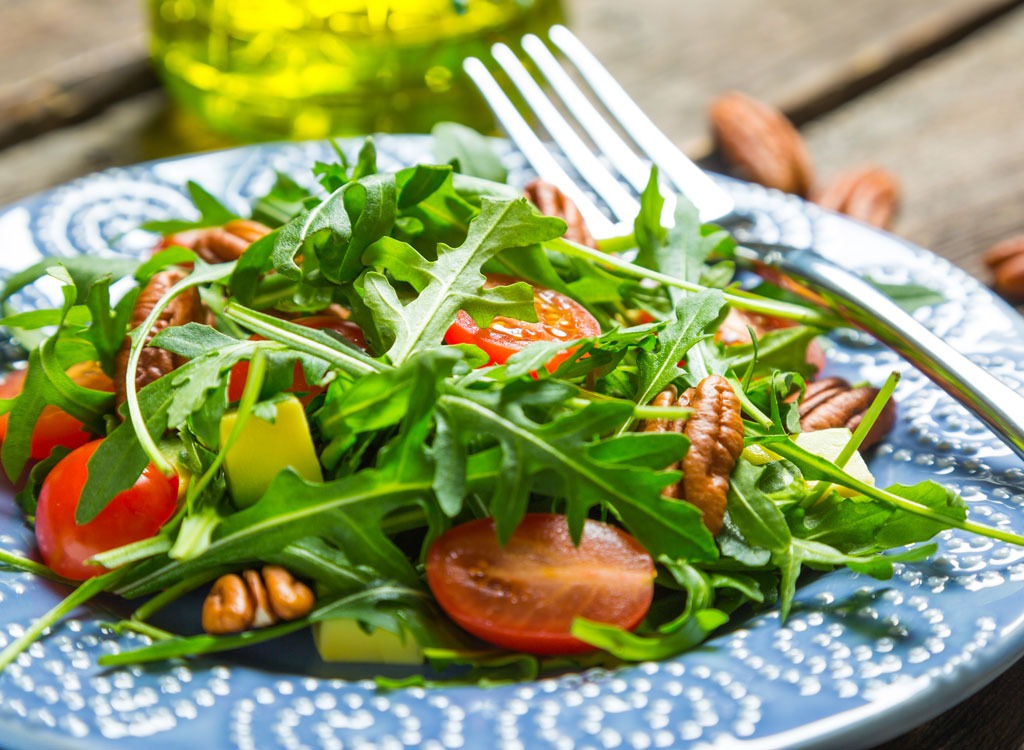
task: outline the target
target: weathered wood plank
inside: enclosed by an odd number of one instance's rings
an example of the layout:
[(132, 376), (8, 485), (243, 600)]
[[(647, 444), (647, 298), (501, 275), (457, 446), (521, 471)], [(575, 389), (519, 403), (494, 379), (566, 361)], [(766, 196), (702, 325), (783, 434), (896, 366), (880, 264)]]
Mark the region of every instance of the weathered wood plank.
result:
[(719, 0), (715, 3), (638, 0), (627, 3), (593, 0), (573, 3), (576, 30), (658, 125), (696, 157), (707, 151), (705, 112), (710, 99), (725, 90), (737, 89), (774, 104), (801, 119), (819, 113), (822, 102), (835, 104), (856, 91), (858, 84), (900, 69), (900, 60), (911, 62), (920, 51), (957, 38), (958, 30), (965, 30), (1020, 3), (1009, 0), (861, 0), (853, 4), (791, 1), (767, 3), (744, 0)]
[(1024, 231), (1024, 133), (1020, 103), (1024, 101), (1024, 68), (1019, 59), (1024, 45), (1024, 9), (1006, 17), (1002, 22), (885, 86), (826, 117), (810, 124), (804, 132), (824, 178), (844, 167), (869, 161), (887, 167), (902, 179), (905, 199), (903, 211), (895, 226), (896, 233), (933, 250), (975, 274), (986, 277), (978, 255), (997, 240)]
[(71, 5), (61, 0), (10, 0), (0, 4), (0, 148), (61, 125), (91, 116), (110, 103), (155, 86), (156, 80), (147, 63), (141, 2), (137, 0), (82, 0)]

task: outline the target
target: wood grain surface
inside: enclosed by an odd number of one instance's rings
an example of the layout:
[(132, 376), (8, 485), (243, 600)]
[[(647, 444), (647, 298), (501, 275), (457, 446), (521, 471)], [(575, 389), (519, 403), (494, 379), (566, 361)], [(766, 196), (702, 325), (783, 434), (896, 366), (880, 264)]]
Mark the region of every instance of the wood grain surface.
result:
[(899, 176), (903, 185), (904, 210), (894, 229), (896, 233), (933, 250), (979, 276), (986, 275), (978, 256), (991, 244), (1010, 235), (1024, 232), (1024, 63), (1024, 7), (944, 53), (918, 65), (914, 69), (811, 124), (804, 131), (824, 179), (844, 167), (861, 163), (879, 163)]
[[(812, 0), (566, 0), (573, 27), (668, 135), (694, 155), (715, 163), (704, 117), (709, 103), (719, 92), (737, 88), (782, 107), (804, 130), (822, 182), (846, 167), (874, 162), (891, 170), (901, 181), (904, 199), (895, 232), (938, 253), (985, 279), (979, 253), (998, 239), (1024, 231), (1024, 0), (862, 0), (853, 4)], [(0, 0), (0, 204), (109, 166), (230, 145), (168, 102), (146, 62), (144, 0)], [(921, 714), (922, 725), (878, 749), (1000, 750), (1024, 747), (1024, 716), (1017, 706), (1024, 687), (1023, 661), (961, 705), (936, 717)]]

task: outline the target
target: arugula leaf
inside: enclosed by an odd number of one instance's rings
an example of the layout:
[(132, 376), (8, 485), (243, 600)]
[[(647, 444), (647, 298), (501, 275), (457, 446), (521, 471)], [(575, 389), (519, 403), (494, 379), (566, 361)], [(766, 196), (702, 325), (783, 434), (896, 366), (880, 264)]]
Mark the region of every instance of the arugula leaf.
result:
[(499, 157), (494, 151), (489, 140), (473, 129), (455, 122), (443, 122), (435, 125), (431, 132), (434, 144), (434, 156), (441, 162), (455, 162), (460, 172), (473, 176), (499, 183), (504, 183), (507, 176), (507, 170)]
[(464, 445), (471, 446), (480, 434), (497, 440), (501, 468), (490, 493), (489, 509), (494, 518), (499, 539), (508, 540), (521, 519), (532, 489), (536, 489), (538, 474), (556, 478), (557, 494), (566, 498), (570, 534), (578, 540), (587, 511), (597, 503), (612, 509), (652, 555), (666, 554), (674, 558), (694, 561), (713, 560), (718, 554), (695, 506), (661, 497), (661, 491), (679, 475), (669, 472), (652, 472), (647, 466), (598, 461), (589, 450), (596, 437), (619, 425), (631, 407), (619, 402), (593, 403), (576, 412), (561, 415), (548, 413), (543, 423), (531, 419), (527, 410), (548, 407), (565, 399), (564, 387), (550, 381), (508, 383), (500, 392), (465, 391), (444, 393), (440, 399)]
[[(29, 353), (28, 367), (22, 389), (9, 413), (7, 432), (0, 448), (0, 460), (8, 477), (13, 481), (20, 476), (30, 456), (31, 439), (39, 416), (47, 406), (52, 405), (74, 417), (98, 433), (102, 433), (105, 427), (104, 418), (112, 409), (114, 398), (112, 393), (93, 390), (76, 384), (66, 373), (61, 351), (67, 345), (75, 346), (76, 351), (82, 352), (76, 341), (63, 341), (55, 333), (38, 348)], [(85, 351), (94, 352), (89, 346)]]
[(665, 659), (691, 649), (705, 640), (709, 634), (729, 621), (728, 615), (715, 609), (705, 609), (695, 612), (683, 625), (673, 632), (665, 635), (641, 636), (611, 625), (577, 618), (572, 625), (571, 632), (574, 637), (606, 651), (621, 659), (632, 661), (641, 661)]
[(737, 463), (730, 478), (727, 506), (731, 519), (747, 541), (755, 546), (774, 551), (779, 551), (787, 549), (792, 539), (791, 532), (781, 511), (759, 487), (759, 483), (765, 472), (765, 466), (756, 466), (741, 458)]
[(198, 184), (190, 180), (187, 184), (187, 190), (194, 205), (200, 214), (196, 220), (160, 220), (145, 222), (139, 228), (163, 235), (168, 235), (190, 229), (217, 226), (221, 226), (240, 217), (221, 203), (218, 199)]
[(487, 290), (482, 288), (485, 280), (480, 270), (486, 261), (507, 248), (531, 244), (560, 236), (565, 226), (561, 220), (536, 215), (524, 199), (503, 203), (485, 199), (480, 213), (471, 223), (464, 243), (456, 248), (440, 244), (436, 261), (427, 260), (403, 243), (391, 240), (371, 244), (364, 259), (367, 264), (388, 271), (396, 278), (412, 285), (418, 295), (405, 303), (385, 275), (377, 271), (368, 271), (363, 277), (365, 302), (380, 326), (388, 332), (393, 341), (386, 355), (395, 364), (400, 364), (415, 352), (438, 343), (462, 308), (480, 325), (486, 325), (497, 312), (526, 320), (534, 319), (532, 291), (520, 284)]
[(637, 354), (638, 380), (635, 399), (637, 404), (647, 404), (662, 390), (675, 379), (686, 374), (679, 364), (694, 345), (710, 334), (711, 326), (720, 318), (725, 302), (721, 290), (707, 290), (697, 294), (684, 296), (673, 311), (673, 317), (659, 333), (657, 347), (652, 352), (642, 351)]
[(287, 175), (276, 171), (275, 181), (270, 191), (265, 195), (257, 199), (253, 204), (251, 218), (273, 228), (285, 224), (304, 209), (306, 201), (312, 197), (310, 191), (300, 185)]
[(929, 287), (913, 283), (895, 284), (882, 283), (867, 276), (867, 281), (878, 290), (882, 292), (907, 312), (913, 312), (919, 308), (941, 304), (946, 301), (946, 297), (940, 292)]
[(822, 333), (819, 329), (805, 326), (793, 326), (766, 332), (757, 337), (756, 344), (733, 344), (726, 348), (724, 359), (725, 366), (731, 367), (735, 372), (742, 374), (750, 366), (756, 362), (756, 373), (770, 373), (771, 371), (796, 372), (808, 379), (816, 373), (816, 366), (807, 361), (806, 354), (808, 345)]
[[(396, 200), (395, 176), (391, 174), (367, 176), (339, 187), (317, 206), (305, 211), (284, 226), (276, 237), (272, 258), (275, 269), (287, 278), (315, 282), (321, 278), (330, 284), (350, 284), (362, 270), (361, 257), (365, 248), (388, 233), (395, 220)], [(316, 269), (305, 273), (295, 262), (295, 257), (305, 252), (314, 254), (318, 262)]]

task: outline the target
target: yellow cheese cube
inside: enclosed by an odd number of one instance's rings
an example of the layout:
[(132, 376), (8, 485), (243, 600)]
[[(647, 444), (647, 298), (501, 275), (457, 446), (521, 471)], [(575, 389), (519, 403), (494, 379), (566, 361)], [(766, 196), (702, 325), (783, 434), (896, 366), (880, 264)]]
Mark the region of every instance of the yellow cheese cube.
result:
[(417, 641), (407, 632), (403, 638), (391, 632), (378, 628), (368, 635), (354, 620), (336, 619), (317, 622), (314, 626), (314, 640), (322, 659), (329, 662), (360, 663), (374, 663), (408, 665), (417, 665), (423, 663), (423, 655)]
[[(272, 423), (251, 414), (245, 424), (242, 433), (227, 453), (223, 464), (231, 495), (236, 505), (241, 508), (251, 505), (262, 496), (274, 478), (288, 466), (305, 479), (312, 481), (324, 481), (302, 404), (292, 396), (276, 404), (276, 418)], [(231, 411), (221, 419), (220, 436), (222, 444), (226, 442), (238, 419), (237, 412)]]

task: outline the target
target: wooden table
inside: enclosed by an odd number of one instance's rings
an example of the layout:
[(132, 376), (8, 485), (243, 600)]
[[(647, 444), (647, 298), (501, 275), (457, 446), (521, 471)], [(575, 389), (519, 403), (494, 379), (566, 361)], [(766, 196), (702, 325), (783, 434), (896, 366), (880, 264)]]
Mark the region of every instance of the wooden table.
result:
[[(705, 107), (718, 92), (737, 88), (779, 106), (803, 129), (822, 179), (848, 166), (877, 162), (900, 176), (905, 202), (894, 231), (984, 278), (980, 254), (994, 242), (1024, 229), (1024, 0), (862, 0), (853, 4), (814, 0), (718, 0), (712, 3), (695, 0), (567, 0), (574, 26), (660, 126), (693, 156), (714, 158), (705, 123)], [(96, 169), (228, 144), (223, 139), (199, 131), (167, 102), (145, 58), (145, 23), (140, 0), (6, 0), (0, 4), (0, 205)], [(1024, 748), (1024, 713), (1017, 707), (1024, 688), (1024, 663), (1019, 663), (982, 691), (882, 748)]]

